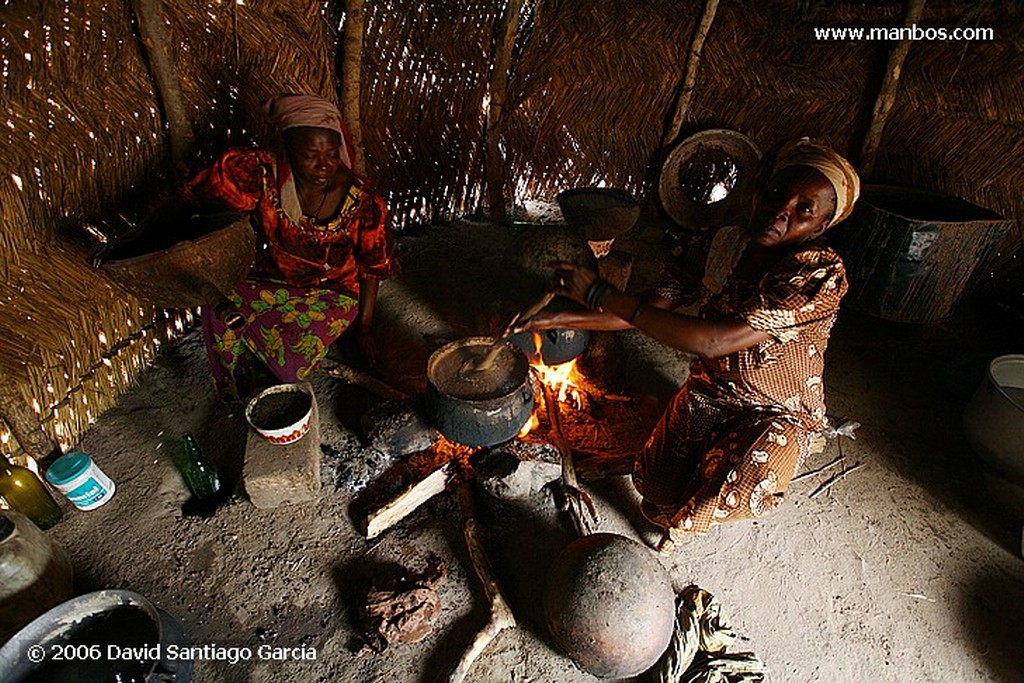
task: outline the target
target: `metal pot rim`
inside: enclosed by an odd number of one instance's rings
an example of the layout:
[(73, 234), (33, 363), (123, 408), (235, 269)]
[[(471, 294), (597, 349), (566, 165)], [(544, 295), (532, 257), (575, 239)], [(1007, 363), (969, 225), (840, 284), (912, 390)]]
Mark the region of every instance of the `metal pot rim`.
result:
[[(21, 669), (31, 662), (24, 655), (25, 639), (48, 648), (60, 636), (79, 624), (106, 611), (128, 606), (140, 609), (152, 620), (156, 633), (157, 642), (163, 642), (164, 626), (157, 608), (143, 596), (131, 591), (116, 589), (106, 589), (77, 596), (61, 603), (40, 615), (23, 627), (0, 648), (0, 679), (9, 680), (20, 671), (27, 672), (31, 669)], [(158, 667), (158, 659), (151, 663), (150, 671)]]
[(1019, 399), (1012, 396), (1005, 390), (1009, 385), (997, 378), (996, 373), (998, 366), (1007, 365), (1024, 365), (1024, 354), (1009, 354), (999, 356), (991, 360), (988, 365), (986, 371), (988, 380), (991, 384), (1006, 400), (1019, 409), (1024, 410), (1024, 406), (1021, 405)]
[(503, 400), (521, 390), (523, 386), (531, 381), (530, 363), (525, 353), (506, 339), (503, 344), (514, 354), (521, 363), (522, 377), (509, 391), (503, 394), (481, 398), (467, 398), (453, 395), (441, 389), (435, 380), (437, 372), (436, 367), (446, 355), (456, 348), (473, 345), (489, 345), (494, 341), (494, 337), (475, 336), (458, 339), (450, 342), (435, 350), (428, 359), (426, 374), (428, 385), (440, 395), (448, 399), (472, 405), (484, 405)]

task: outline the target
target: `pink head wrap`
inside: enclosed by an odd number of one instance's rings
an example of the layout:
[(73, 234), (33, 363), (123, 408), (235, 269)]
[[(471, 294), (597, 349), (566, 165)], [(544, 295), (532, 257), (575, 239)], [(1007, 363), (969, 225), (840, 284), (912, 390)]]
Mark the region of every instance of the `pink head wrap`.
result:
[(343, 142), (340, 152), (340, 160), (346, 167), (351, 168), (354, 157), (354, 148), (341, 115), (336, 105), (321, 97), (307, 95), (283, 94), (271, 98), (266, 104), (265, 108), (278, 132), (282, 133), (288, 129), (298, 127), (312, 127), (328, 129), (339, 133)]

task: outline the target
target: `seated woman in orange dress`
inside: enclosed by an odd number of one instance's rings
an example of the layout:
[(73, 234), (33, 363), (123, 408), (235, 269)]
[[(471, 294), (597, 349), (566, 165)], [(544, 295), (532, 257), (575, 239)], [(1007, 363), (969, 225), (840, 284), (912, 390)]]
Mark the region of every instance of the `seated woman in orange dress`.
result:
[[(859, 178), (851, 165), (834, 151), (803, 138), (782, 148), (746, 227), (731, 226), (710, 233), (677, 260), (669, 263), (654, 291), (642, 300), (616, 290), (594, 273), (565, 263), (555, 265), (561, 293), (588, 305), (589, 311), (545, 313), (533, 319), (531, 327), (573, 327), (596, 330), (636, 329), (667, 345), (696, 355), (687, 380), (671, 402), (633, 467), (633, 482), (643, 498), (641, 509), (651, 521), (667, 530), (660, 546), (666, 550), (674, 537), (686, 532), (706, 532), (712, 524), (760, 517), (778, 506), (799, 463), (809, 454), (814, 437), (827, 425), (822, 374), (828, 339), (847, 285), (842, 260), (821, 238), (827, 229), (848, 217), (859, 194)], [(696, 316), (674, 310), (685, 305), (699, 306)]]
[(384, 203), (351, 168), (355, 152), (337, 107), (320, 97), (284, 94), (268, 102), (268, 112), (282, 140), (281, 150), (231, 149), (184, 186), (181, 197), (199, 211), (251, 211), (258, 238), (257, 259), (249, 278), (228, 297), (235, 307), (235, 320), (245, 324), (228, 327), (209, 305), (203, 309), (202, 320), (211, 367), (219, 395), (226, 400), (243, 399), (256, 388), (256, 362), (266, 368), (281, 383), (303, 380), (330, 347), (353, 323), (364, 358), (372, 363), (374, 354), (372, 327), (378, 283), (394, 270), (393, 240)]

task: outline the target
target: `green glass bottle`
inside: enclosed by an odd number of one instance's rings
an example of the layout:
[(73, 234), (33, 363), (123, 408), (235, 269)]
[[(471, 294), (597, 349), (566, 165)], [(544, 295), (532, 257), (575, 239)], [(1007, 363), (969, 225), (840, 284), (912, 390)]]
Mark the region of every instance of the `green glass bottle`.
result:
[(39, 477), (27, 468), (16, 465), (4, 455), (0, 455), (0, 494), (10, 507), (28, 517), (41, 529), (49, 529), (63, 516), (61, 510)]
[(219, 493), (221, 485), (217, 471), (213, 463), (202, 454), (191, 433), (185, 433), (182, 437), (181, 448), (177, 450), (174, 459), (174, 463), (188, 488), (195, 498), (202, 500), (212, 498)]

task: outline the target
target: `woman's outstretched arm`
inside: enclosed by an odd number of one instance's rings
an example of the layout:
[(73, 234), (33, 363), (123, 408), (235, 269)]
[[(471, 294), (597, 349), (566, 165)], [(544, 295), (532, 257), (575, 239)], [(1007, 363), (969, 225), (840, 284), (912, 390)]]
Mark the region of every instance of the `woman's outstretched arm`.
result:
[[(745, 321), (737, 319), (708, 320), (670, 310), (673, 305), (668, 300), (656, 297), (647, 301), (626, 294), (609, 285), (602, 298), (599, 310), (554, 313), (536, 317), (528, 327), (573, 327), (595, 330), (619, 330), (633, 328), (670, 347), (707, 358), (724, 356), (767, 340), (771, 335), (751, 328)], [(586, 305), (591, 288), (598, 279), (594, 272), (568, 263), (558, 263), (554, 265), (560, 293)]]

